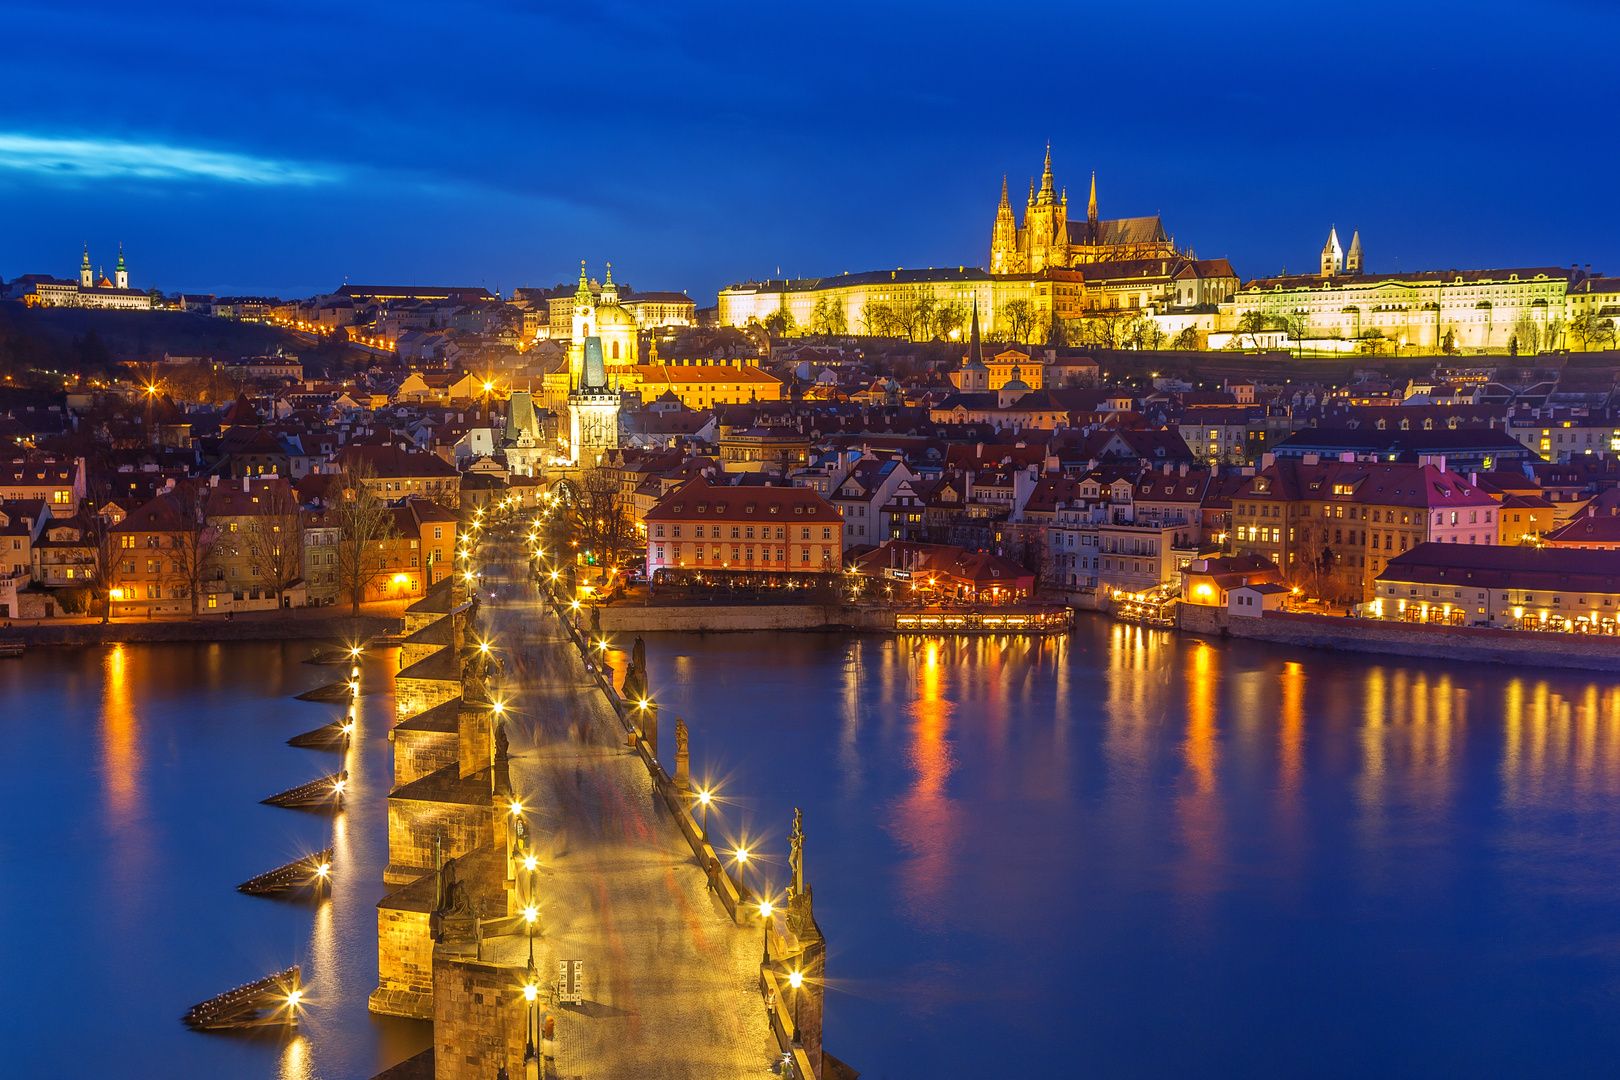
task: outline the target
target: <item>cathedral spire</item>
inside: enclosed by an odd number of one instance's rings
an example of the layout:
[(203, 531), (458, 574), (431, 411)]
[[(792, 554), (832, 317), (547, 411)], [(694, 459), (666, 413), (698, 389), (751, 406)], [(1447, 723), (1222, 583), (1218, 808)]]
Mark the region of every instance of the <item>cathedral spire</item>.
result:
[(972, 312), (970, 336), (970, 343), (969, 364), (982, 364), (982, 353), (977, 299), (975, 299)]
[(1093, 171), (1091, 179), (1090, 193), (1087, 214), (1087, 219), (1089, 223), (1094, 224), (1098, 221), (1098, 212), (1095, 171)]
[(1036, 191), (1034, 178), (1031, 176), (1029, 189), (1028, 204), (1032, 206), (1036, 203)]
[(1038, 199), (1039, 205), (1052, 205), (1056, 200), (1056, 194), (1051, 164), (1050, 146), (1048, 142), (1046, 152), (1040, 189)]
[(1004, 174), (1001, 198), (998, 210), (1010, 210), (1010, 205), (1008, 193), (1008, 186), (1006, 173)]

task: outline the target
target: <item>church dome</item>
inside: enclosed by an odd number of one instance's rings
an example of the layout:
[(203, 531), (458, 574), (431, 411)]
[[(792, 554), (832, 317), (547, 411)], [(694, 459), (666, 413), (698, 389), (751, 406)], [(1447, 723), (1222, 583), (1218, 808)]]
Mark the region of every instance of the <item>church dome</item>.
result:
[(623, 306), (616, 304), (604, 304), (597, 307), (595, 313), (596, 324), (601, 330), (614, 329), (635, 329), (637, 326), (635, 318)]

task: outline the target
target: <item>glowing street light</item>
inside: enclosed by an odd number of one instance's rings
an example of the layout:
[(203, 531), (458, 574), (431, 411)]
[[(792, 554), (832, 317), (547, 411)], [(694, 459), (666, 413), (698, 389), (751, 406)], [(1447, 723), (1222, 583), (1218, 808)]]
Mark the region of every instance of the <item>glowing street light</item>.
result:
[(773, 906), (768, 900), (762, 900), (758, 906), (762, 921), (763, 955), (762, 964), (768, 965), (770, 961), (769, 936)]
[(794, 1024), (792, 1038), (792, 1042), (796, 1044), (800, 1043), (799, 1024), (799, 993), (803, 980), (803, 975), (801, 971), (795, 970), (789, 973), (788, 980), (793, 993), (793, 1016)]
[(701, 831), (703, 841), (707, 843), (707, 817), (708, 809), (713, 798), (711, 790), (703, 789), (698, 792), (697, 798), (701, 808), (701, 818), (702, 822)]

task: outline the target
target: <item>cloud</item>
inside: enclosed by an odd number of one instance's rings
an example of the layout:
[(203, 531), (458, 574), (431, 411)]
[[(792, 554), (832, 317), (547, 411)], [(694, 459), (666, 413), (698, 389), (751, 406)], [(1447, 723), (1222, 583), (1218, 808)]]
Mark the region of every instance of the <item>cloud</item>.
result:
[(303, 163), (252, 157), (247, 155), (164, 145), (160, 143), (140, 143), (94, 138), (55, 138), (0, 132), (0, 169), (20, 171), (62, 179), (91, 179), (125, 177), (165, 181), (201, 180), (262, 185), (311, 185), (335, 181), (339, 175), (336, 171)]

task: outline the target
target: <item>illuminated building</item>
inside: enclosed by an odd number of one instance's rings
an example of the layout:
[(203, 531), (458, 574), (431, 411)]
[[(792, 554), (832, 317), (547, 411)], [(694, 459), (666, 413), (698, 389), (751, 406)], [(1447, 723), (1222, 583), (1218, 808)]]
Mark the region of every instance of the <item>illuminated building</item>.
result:
[(570, 392), (567, 399), (570, 418), (570, 448), (572, 460), (583, 467), (594, 467), (601, 464), (606, 454), (618, 446), (618, 417), (621, 401), (619, 389), (609, 386), (601, 339), (593, 334), (582, 340), (583, 367), (581, 380)]
[(5, 295), (13, 299), (19, 299), (29, 306), (49, 306), (147, 310), (152, 308), (152, 298), (148, 293), (129, 288), (129, 274), (121, 247), (113, 279), (102, 276), (98, 281), (92, 271), (89, 254), (85, 248), (77, 281), (59, 279), (46, 275), (23, 275), (9, 284)]
[(1353, 239), (1348, 258), (1340, 255), (1336, 233), (1331, 233), (1321, 256), (1321, 273), (1255, 279), (1238, 289), (1229, 304), (1222, 304), (1220, 324), (1228, 333), (1211, 342), (1211, 348), (1236, 336), (1235, 345), (1246, 346), (1251, 335), (1240, 333), (1245, 316), (1257, 313), (1267, 321), (1265, 330), (1281, 335), (1276, 344), (1302, 343), (1308, 349), (1331, 350), (1335, 341), (1345, 346), (1433, 351), (1517, 351), (1524, 355), (1563, 346), (1571, 315), (1567, 297), (1589, 281), (1589, 274), (1575, 267), (1538, 267), (1459, 271), (1453, 270), (1379, 274), (1363, 271), (1359, 233)]
[(650, 575), (661, 570), (796, 573), (828, 573), (842, 570), (843, 521), (835, 507), (812, 489), (793, 487), (735, 487), (716, 485), (699, 476), (664, 497), (645, 517), (648, 532), (647, 565)]
[(1158, 216), (1099, 220), (1096, 181), (1093, 173), (1086, 219), (1082, 222), (1068, 221), (1066, 191), (1060, 192), (1055, 188), (1048, 146), (1039, 192), (1032, 178), (1022, 225), (1015, 220), (1005, 178), (992, 234), (990, 269), (993, 274), (1037, 273), (1049, 267), (1072, 267), (1088, 263), (1128, 260), (1176, 259), (1180, 257)]

